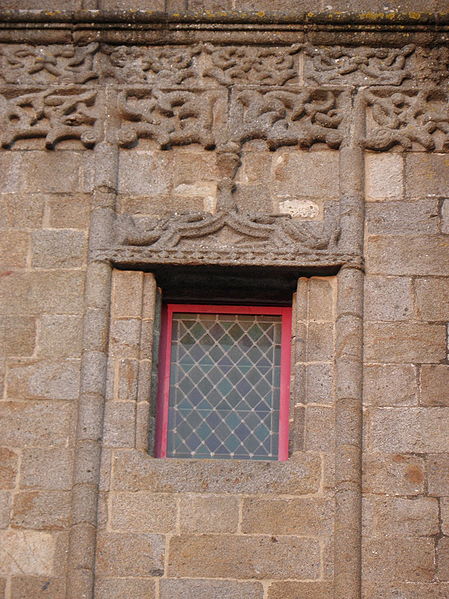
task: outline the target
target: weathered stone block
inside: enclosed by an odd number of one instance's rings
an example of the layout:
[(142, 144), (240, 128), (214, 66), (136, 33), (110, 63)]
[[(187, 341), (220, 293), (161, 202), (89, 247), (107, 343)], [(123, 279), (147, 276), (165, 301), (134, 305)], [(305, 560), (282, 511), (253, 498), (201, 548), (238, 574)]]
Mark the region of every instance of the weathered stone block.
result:
[(26, 232), (14, 230), (2, 231), (0, 238), (0, 268), (25, 268), (27, 264), (28, 253), (29, 249), (29, 234)]
[(126, 401), (133, 401), (137, 400), (139, 373), (139, 362), (135, 360), (122, 359), (124, 360), (118, 360), (118, 365), (116, 362), (116, 368), (118, 368), (118, 382), (115, 391), (116, 395), (116, 399)]
[(22, 154), (19, 152), (1, 152), (0, 159), (0, 186), (3, 192), (6, 193), (16, 192), (20, 191), (22, 176)]
[(333, 599), (333, 587), (332, 582), (327, 581), (311, 582), (284, 581), (282, 582), (273, 582), (268, 589), (268, 599)]
[(52, 362), (42, 361), (25, 364), (17, 362), (10, 365), (7, 378), (8, 386), (8, 396), (13, 399), (19, 398), (72, 400), (78, 397), (79, 389), (80, 365), (79, 360), (64, 360), (57, 362)]
[(5, 447), (0, 447), (0, 489), (14, 488), (18, 470), (18, 454), (15, 452)]
[(6, 530), (0, 532), (0, 575), (26, 575), (43, 576), (52, 574), (54, 565), (55, 549), (55, 537), (48, 533), (33, 531)]
[(427, 465), (426, 465), (428, 480), (428, 491), (429, 495), (438, 496), (449, 496), (449, 453), (440, 453), (438, 449), (436, 454), (427, 456)]
[(439, 221), (438, 200), (424, 200), (419, 202), (386, 202), (371, 204), (367, 206), (366, 219), (367, 217), (367, 229), (370, 234), (390, 234), (394, 235), (405, 234), (435, 234), (439, 232)]
[(111, 325), (110, 342), (110, 353), (111, 357), (130, 358), (139, 359), (139, 350), (141, 326), (141, 321), (137, 319), (127, 319), (125, 320), (114, 320)]
[(449, 278), (442, 279), (432, 278), (420, 278), (415, 280), (416, 305), (417, 309), (418, 317), (423, 320), (432, 321), (445, 321), (449, 320)]
[(377, 323), (373, 324), (368, 322), (365, 327), (365, 357), (367, 361), (376, 362), (407, 363), (411, 362), (426, 363), (438, 362), (446, 358), (446, 329), (445, 325), (415, 323)]
[(72, 453), (70, 450), (61, 448), (54, 449), (50, 448), (31, 448), (23, 450), (20, 474), (20, 488), (39, 488), (51, 490), (69, 490), (71, 487), (72, 473)]
[(383, 406), (418, 405), (418, 386), (417, 382), (418, 376), (416, 367), (412, 365), (367, 364), (364, 368), (364, 384), (363, 388), (364, 396), (364, 403), (369, 404)]
[(333, 364), (322, 363), (318, 364), (307, 364), (305, 368), (306, 386), (306, 402), (311, 403), (315, 403), (332, 404), (334, 400), (333, 383), (334, 379)]
[(55, 359), (60, 358), (80, 357), (82, 346), (82, 328), (83, 322), (79, 316), (59, 315), (49, 315), (45, 314), (41, 317), (41, 321), (38, 349), (38, 355), (41, 356)]
[(0, 355), (15, 357), (31, 356), (34, 352), (36, 341), (36, 319), (24, 316), (0, 316)]
[(210, 580), (192, 579), (162, 579), (160, 582), (160, 599), (196, 599), (203, 597), (209, 599), (263, 599), (264, 595), (264, 591), (261, 583), (249, 581)]
[(270, 171), (273, 158), (273, 154), (268, 151), (263, 152), (251, 151), (242, 153), (241, 164), (237, 174), (237, 182), (241, 185), (267, 184), (270, 180)]
[(422, 199), (426, 197), (439, 197), (449, 195), (449, 157), (445, 154), (408, 153), (406, 157), (406, 168), (405, 173), (406, 179), (406, 196), (412, 199)]
[(37, 446), (50, 447), (54, 446), (63, 447), (67, 444), (70, 429), (71, 411), (71, 406), (65, 402), (31, 401), (25, 402), (5, 401), (0, 403), (0, 418), (2, 422), (0, 433), (0, 444), (12, 447), (24, 447)]
[(334, 311), (336, 300), (336, 296), (335, 289), (333, 284), (335, 280), (332, 278), (325, 278), (313, 277), (309, 279), (308, 318), (313, 321), (333, 321), (334, 315)]
[(156, 597), (155, 590), (155, 585), (154, 581), (149, 579), (129, 578), (99, 578), (96, 582), (95, 590), (97, 599), (128, 599), (130, 596), (134, 599), (153, 599)]
[(141, 318), (142, 312), (142, 300), (143, 278), (143, 273), (138, 271), (122, 271), (114, 269), (113, 274), (111, 314), (113, 318)]
[(242, 521), (242, 533), (285, 535), (293, 534), (307, 536), (331, 535), (332, 529), (333, 505), (331, 501), (321, 498), (301, 498), (281, 499), (245, 498), (243, 502)]
[[(24, 229), (37, 228), (41, 227), (44, 212), (45, 196), (38, 194), (10, 194), (2, 193), (0, 200), (0, 227), (8, 229)], [(2, 156), (6, 155), (3, 151)]]
[(440, 501), (441, 523), (441, 531), (444, 535), (449, 536), (449, 498), (440, 498), (439, 503)]
[(71, 493), (64, 491), (26, 491), (15, 494), (11, 520), (13, 528), (18, 528), (44, 530), (60, 530), (65, 528), (69, 525), (70, 521)]
[(338, 153), (331, 151), (319, 151), (315, 152), (280, 150), (273, 155), (271, 174), (271, 187), (273, 197), (278, 198), (302, 197), (315, 198), (337, 199), (339, 194), (338, 179)]
[(334, 328), (332, 323), (324, 323), (310, 322), (307, 331), (307, 361), (329, 361), (333, 358), (334, 344)]
[(189, 460), (186, 469), (186, 461), (182, 459), (158, 460), (135, 451), (122, 451), (114, 455), (113, 475), (113, 489), (130, 491), (149, 490), (156, 492), (194, 493), (253, 494), (280, 494), (299, 495), (317, 492), (320, 486), (321, 474), (321, 460), (319, 455), (298, 452), (286, 462), (263, 462), (220, 460)]
[(204, 495), (185, 495), (180, 498), (180, 528), (181, 532), (189, 533), (232, 533), (237, 531), (239, 516), (239, 501), (237, 497), (232, 497)]
[(104, 430), (103, 442), (106, 447), (133, 447), (135, 443), (135, 418), (136, 404), (133, 402), (127, 402), (111, 401), (106, 403), (105, 411)]
[(364, 501), (365, 525), (365, 531), (368, 536), (385, 537), (416, 537), (436, 535), (439, 531), (439, 516), (438, 503), (435, 498), (421, 497), (412, 499), (395, 497), (366, 497)]
[(198, 536), (184, 535), (172, 537), (170, 541), (168, 572), (170, 576), (183, 577), (235, 578), (276, 579), (288, 578), (305, 579), (314, 579), (319, 576), (320, 566), (320, 551), (318, 541), (314, 539), (294, 537), (215, 535), (204, 535)]
[(194, 151), (182, 148), (175, 148), (173, 151), (173, 184), (175, 188), (180, 185), (194, 185), (201, 184), (205, 182), (213, 182), (219, 180), (219, 175), (216, 163), (216, 153), (203, 150), (201, 151)]
[(169, 152), (152, 152), (135, 150), (131, 151), (124, 150), (120, 152), (119, 169), (119, 184), (118, 189), (120, 193), (124, 193), (138, 195), (155, 195), (167, 193), (169, 192), (172, 180), (173, 168), (172, 157)]
[(449, 234), (449, 199), (445, 199), (442, 203), (441, 208), (441, 229), (442, 233)]
[(388, 584), (383, 584), (379, 582), (368, 582), (364, 584), (364, 598), (369, 599), (394, 599), (398, 598), (405, 599), (446, 599), (449, 593), (449, 584), (443, 582), (435, 581), (431, 583), (397, 582), (392, 582)]
[(165, 533), (173, 531), (176, 525), (176, 514), (177, 510), (176, 499), (174, 495), (155, 494), (145, 491), (134, 493), (118, 493), (112, 495), (111, 503), (110, 526), (112, 529), (129, 532), (129, 531), (142, 532)]
[(435, 574), (434, 553), (434, 542), (432, 538), (415, 538), (375, 539), (366, 539), (363, 548), (364, 577), (367, 581), (374, 580), (381, 582), (389, 580), (420, 582), (428, 582), (432, 580)]
[(69, 230), (39, 230), (32, 233), (32, 266), (46, 268), (64, 268), (79, 267), (84, 264), (86, 257), (86, 240), (84, 232)]
[[(10, 315), (24, 314), (28, 316), (42, 312), (51, 313), (51, 312), (80, 314), (83, 310), (83, 302), (79, 299), (83, 297), (84, 279), (84, 273), (79, 271), (56, 272), (42, 271), (29, 273), (13, 272), (7, 272), (2, 279), (2, 284), (0, 288), (0, 310), (3, 314)], [(13, 296), (14, 301), (10, 301)]]
[(22, 187), (23, 191), (32, 192), (58, 193), (77, 192), (80, 186), (80, 175), (82, 164), (82, 152), (64, 151), (57, 152), (41, 151), (27, 151), (23, 163), (22, 175), (23, 179)]
[(403, 157), (398, 154), (376, 154), (366, 153), (365, 166), (366, 170), (365, 177), (365, 192), (368, 201), (393, 200), (401, 200), (403, 193)]
[(61, 578), (43, 577), (34, 577), (18, 576), (12, 578), (11, 589), (11, 599), (29, 599), (35, 597), (41, 597), (47, 599), (61, 599), (65, 593), (65, 579)]
[(436, 552), (437, 560), (437, 576), (439, 580), (445, 581), (449, 581), (449, 537), (443, 537), (438, 540)]
[(424, 365), (421, 367), (420, 388), (420, 404), (427, 406), (444, 406), (449, 407), (449, 366), (446, 364), (437, 364), (433, 365)]
[(70, 197), (64, 196), (48, 196), (47, 202), (49, 213), (49, 227), (55, 228), (87, 229), (89, 225), (90, 204), (89, 196), (78, 195)]
[(9, 527), (10, 523), (11, 501), (11, 492), (2, 490), (0, 493), (0, 529), (4, 529)]
[(97, 549), (97, 571), (99, 576), (147, 576), (162, 576), (164, 569), (164, 537), (160, 535), (142, 534), (129, 534), (109, 533), (101, 532), (98, 538)]
[(413, 307), (412, 284), (410, 278), (402, 277), (382, 277), (377, 276), (366, 278), (365, 285), (364, 315), (367, 320), (380, 321), (389, 321), (406, 320), (411, 318), (413, 314)]
[(308, 451), (333, 452), (335, 448), (335, 412), (333, 407), (323, 407), (307, 406), (305, 412), (304, 448)]
[(449, 451), (449, 437), (446, 430), (449, 425), (449, 408), (413, 408), (381, 408), (371, 410), (370, 419), (370, 433), (371, 445), (374, 450), (387, 453), (392, 452), (412, 452), (416, 453)]
[(449, 275), (449, 242), (446, 236), (431, 235), (433, 236), (384, 236), (379, 235), (368, 237), (366, 247), (366, 264), (368, 274), (413, 275)]

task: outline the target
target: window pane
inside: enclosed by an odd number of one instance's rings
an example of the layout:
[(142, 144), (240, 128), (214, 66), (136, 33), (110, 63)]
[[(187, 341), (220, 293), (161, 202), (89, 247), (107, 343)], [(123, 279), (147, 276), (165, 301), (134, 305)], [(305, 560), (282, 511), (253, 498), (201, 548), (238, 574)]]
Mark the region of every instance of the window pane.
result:
[(173, 313), (167, 448), (167, 455), (173, 457), (190, 457), (249, 459), (278, 459), (281, 340), (281, 315)]

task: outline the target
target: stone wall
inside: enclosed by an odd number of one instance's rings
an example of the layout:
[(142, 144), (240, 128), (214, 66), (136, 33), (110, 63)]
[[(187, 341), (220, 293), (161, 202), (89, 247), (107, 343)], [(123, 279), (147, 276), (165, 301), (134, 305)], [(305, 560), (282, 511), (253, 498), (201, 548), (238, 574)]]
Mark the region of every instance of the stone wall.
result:
[[(385, 14), (304, 14), (302, 2), (76, 2), (60, 7), (78, 14), (29, 12), (26, 9), (56, 9), (55, 3), (23, 1), (24, 12), (3, 11), (0, 31), (0, 275), (2, 401), (0, 403), (0, 599), (442, 599), (449, 595), (449, 366), (448, 366), (449, 274), (448, 19), (438, 1), (392, 6)], [(175, 264), (191, 288), (192, 265), (210, 267), (215, 276), (239, 268), (249, 280), (255, 271), (294, 281), (289, 459), (285, 462), (156, 459), (150, 453), (154, 417), (153, 342), (157, 338), (158, 286), (163, 289)], [(349, 2), (332, 9), (363, 10)], [(122, 8), (166, 12), (123, 13)], [(18, 9), (3, 0), (0, 9)], [(87, 13), (82, 8), (117, 12)]]

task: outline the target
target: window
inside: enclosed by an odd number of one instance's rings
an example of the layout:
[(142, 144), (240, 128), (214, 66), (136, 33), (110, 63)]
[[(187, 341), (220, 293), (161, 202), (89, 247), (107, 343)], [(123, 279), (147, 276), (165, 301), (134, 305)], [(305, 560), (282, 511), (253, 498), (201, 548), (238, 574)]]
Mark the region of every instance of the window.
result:
[(156, 457), (215, 458), (266, 460), (287, 460), (288, 442), (289, 373), (291, 325), (291, 308), (278, 307), (214, 306), (167, 304), (164, 309), (161, 333), (158, 402), (156, 436)]

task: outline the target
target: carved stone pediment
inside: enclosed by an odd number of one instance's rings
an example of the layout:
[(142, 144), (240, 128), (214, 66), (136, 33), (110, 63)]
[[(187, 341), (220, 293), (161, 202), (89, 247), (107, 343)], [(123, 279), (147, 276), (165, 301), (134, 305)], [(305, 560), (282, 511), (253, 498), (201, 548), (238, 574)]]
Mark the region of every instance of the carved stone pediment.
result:
[(145, 220), (137, 221), (129, 215), (120, 215), (116, 221), (116, 244), (112, 252), (112, 261), (125, 263), (131, 259), (142, 263), (219, 264), (299, 264), (307, 255), (322, 256), (338, 253), (339, 226), (337, 220), (331, 217), (320, 223), (297, 223), (288, 215), (269, 214), (263, 213), (244, 214), (234, 210), (220, 210), (214, 214), (206, 212), (190, 212), (179, 214), (156, 220)]

